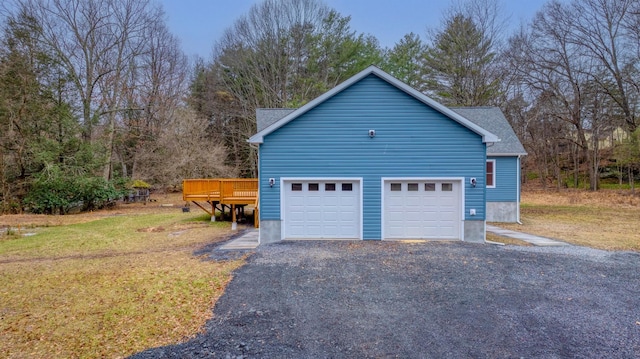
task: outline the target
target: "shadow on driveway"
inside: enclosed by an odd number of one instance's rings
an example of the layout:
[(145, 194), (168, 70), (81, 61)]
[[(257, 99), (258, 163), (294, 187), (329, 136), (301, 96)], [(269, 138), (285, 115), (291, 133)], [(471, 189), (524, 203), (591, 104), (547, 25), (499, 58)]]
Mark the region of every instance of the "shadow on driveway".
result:
[(133, 358), (233, 358), (374, 357), (481, 358), (542, 357), (623, 358), (640, 357), (640, 257), (638, 253), (600, 251), (577, 246), (549, 248), (480, 245), (457, 242), (428, 242), (424, 243), (299, 241), (281, 243), (259, 247), (246, 265), (235, 272), (234, 278), (214, 308), (214, 318), (207, 323), (204, 333), (185, 343), (150, 350), (137, 354)]

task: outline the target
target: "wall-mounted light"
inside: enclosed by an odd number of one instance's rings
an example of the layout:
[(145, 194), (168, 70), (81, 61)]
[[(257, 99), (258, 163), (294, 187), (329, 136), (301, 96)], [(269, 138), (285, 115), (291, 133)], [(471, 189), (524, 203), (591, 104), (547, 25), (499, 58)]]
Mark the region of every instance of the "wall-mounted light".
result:
[(270, 187), (273, 187), (275, 183), (275, 179), (273, 178), (269, 178), (269, 183)]
[(471, 178), (470, 181), (470, 185), (471, 183), (472, 187), (476, 187), (477, 182), (476, 178)]
[(370, 138), (371, 138), (375, 137), (376, 133), (376, 131), (372, 129), (368, 131), (368, 134)]

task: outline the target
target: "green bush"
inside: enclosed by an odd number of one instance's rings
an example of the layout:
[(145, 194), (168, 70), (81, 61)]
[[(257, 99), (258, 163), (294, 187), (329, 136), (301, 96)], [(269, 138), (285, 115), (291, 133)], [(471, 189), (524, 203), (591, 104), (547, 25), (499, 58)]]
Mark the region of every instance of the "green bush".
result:
[(79, 207), (84, 211), (102, 208), (111, 202), (123, 196), (125, 192), (123, 181), (108, 181), (101, 177), (89, 176), (66, 176), (59, 171), (51, 171), (47, 177), (43, 176), (35, 180), (30, 190), (24, 200), (24, 204), (27, 209), (34, 213), (57, 214), (64, 214), (68, 213), (70, 209)]

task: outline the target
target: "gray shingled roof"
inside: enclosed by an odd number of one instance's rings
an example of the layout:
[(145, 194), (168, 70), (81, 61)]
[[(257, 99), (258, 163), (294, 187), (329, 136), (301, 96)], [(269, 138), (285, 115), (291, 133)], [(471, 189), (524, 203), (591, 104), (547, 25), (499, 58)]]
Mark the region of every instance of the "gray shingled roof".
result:
[(270, 125), (283, 118), (291, 113), (297, 109), (286, 108), (270, 109), (263, 108), (259, 108), (256, 111), (257, 133), (261, 131)]
[(450, 108), (455, 112), (463, 116), (477, 125), (498, 136), (501, 140), (493, 145), (487, 147), (487, 155), (526, 155), (526, 151), (502, 112), (498, 107), (461, 107), (459, 108)]
[[(496, 107), (466, 107), (462, 108), (450, 108), (460, 115), (461, 115), (482, 128), (496, 135), (500, 138), (499, 142), (487, 147), (487, 155), (526, 155), (526, 151), (520, 142), (515, 133), (500, 109)], [(291, 108), (281, 109), (261, 109), (256, 110), (257, 130), (259, 132), (296, 110)]]

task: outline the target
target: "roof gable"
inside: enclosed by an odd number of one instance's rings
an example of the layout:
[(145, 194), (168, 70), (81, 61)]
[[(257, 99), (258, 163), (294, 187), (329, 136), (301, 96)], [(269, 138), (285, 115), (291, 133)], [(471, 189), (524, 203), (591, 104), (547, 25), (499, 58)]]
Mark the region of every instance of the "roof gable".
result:
[(510, 156), (527, 155), (526, 151), (509, 123), (500, 109), (496, 107), (462, 107), (458, 108), (452, 108), (452, 110), (473, 122), (479, 126), (497, 135), (501, 141), (487, 147), (487, 155), (506, 156)]
[(257, 132), (261, 131), (267, 127), (281, 119), (290, 114), (296, 110), (295, 108), (260, 108), (256, 110), (256, 118)]
[[(370, 75), (374, 75), (439, 112), (482, 137), (482, 141), (486, 143), (494, 143), (500, 141), (499, 137), (464, 117), (409, 86), (378, 68), (374, 66), (370, 66), (339, 85), (296, 110), (286, 109), (281, 109), (283, 112), (274, 112), (269, 114), (262, 109), (257, 110), (257, 116), (262, 117), (258, 122), (258, 133), (249, 138), (248, 142), (253, 143), (263, 143), (265, 136), (290, 122), (341, 92), (361, 80)], [(274, 118), (278, 115), (284, 115), (284, 117), (274, 121)], [(269, 119), (274, 122), (270, 123)], [(287, 113), (284, 111), (292, 111)]]

